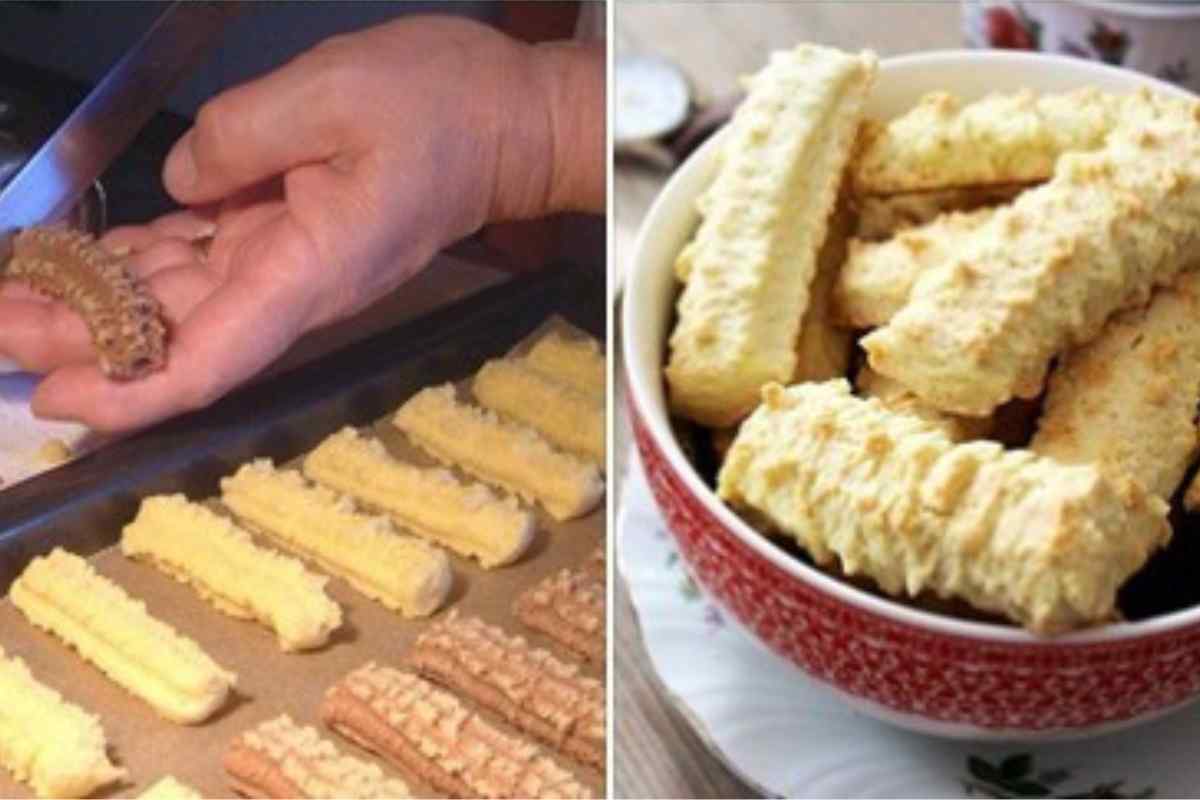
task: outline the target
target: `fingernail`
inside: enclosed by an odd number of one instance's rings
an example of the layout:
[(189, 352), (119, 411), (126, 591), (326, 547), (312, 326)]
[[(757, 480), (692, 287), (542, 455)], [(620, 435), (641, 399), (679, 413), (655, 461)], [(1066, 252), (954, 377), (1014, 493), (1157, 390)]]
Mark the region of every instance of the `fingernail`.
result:
[(163, 180), (166, 187), (170, 193), (175, 194), (189, 190), (194, 187), (198, 179), (198, 173), (192, 148), (192, 132), (188, 131), (174, 146), (168, 156), (164, 168)]

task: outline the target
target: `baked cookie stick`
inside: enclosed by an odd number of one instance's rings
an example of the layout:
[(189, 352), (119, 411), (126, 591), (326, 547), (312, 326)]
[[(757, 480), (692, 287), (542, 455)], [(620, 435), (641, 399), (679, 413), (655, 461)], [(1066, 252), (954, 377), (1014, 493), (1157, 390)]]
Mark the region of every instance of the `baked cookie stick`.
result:
[(930, 407), (899, 383), (875, 372), (865, 364), (856, 376), (855, 385), (861, 395), (878, 399), (884, 407), (889, 410), (916, 416), (935, 425), (953, 441), (959, 442), (988, 437), (994, 421), (990, 417), (978, 418), (955, 416)]
[(523, 359), (531, 367), (571, 385), (580, 391), (586, 393), (603, 403), (606, 398), (606, 362), (604, 354), (597, 342), (590, 338), (569, 338), (556, 331), (550, 331), (538, 339)]
[(121, 551), (129, 558), (147, 561), (177, 580), (191, 585), (217, 609), (235, 618), (256, 620), (274, 631), (284, 652), (320, 648), (342, 624), (342, 608), (325, 593), (327, 578), (308, 572), (299, 560), (256, 545), (250, 535), (228, 519), (199, 504), (189, 502), (182, 494), (145, 498), (136, 518), (123, 529)]
[(810, 289), (810, 300), (802, 319), (795, 347), (796, 355), (796, 367), (790, 382), (821, 381), (844, 376), (849, 366), (854, 341), (850, 332), (835, 324), (833, 294), (842, 265), (846, 257), (850, 222), (849, 215), (843, 204), (830, 219), (825, 241), (817, 258), (817, 268)]
[(368, 664), (350, 674), (329, 690), (321, 709), (322, 720), (335, 731), (451, 797), (514, 798), (591, 798), (592, 792), (533, 743), (521, 737), (505, 733), (466, 708), (455, 696), (410, 673)]
[(1198, 452), (1195, 418), (1200, 396), (1200, 272), (1183, 274), (1172, 287), (1157, 290), (1147, 308), (1124, 312), (1110, 319), (1097, 339), (1063, 356), (1051, 376), (1037, 432), (1029, 446), (1033, 451), (1068, 464), (1092, 463), (1135, 479), (1147, 490), (1169, 501)]
[(948, 261), (925, 270), (914, 285), (907, 304), (885, 325), (860, 340), (874, 369), (901, 382), (935, 408), (970, 416), (984, 416), (1013, 397), (1029, 398), (1039, 394), (1052, 356), (1095, 338), (1111, 312), (1147, 303), (1152, 288), (1172, 283), (1180, 272), (1200, 264), (1200, 111), (1193, 107), (1193, 116), (1134, 124), (1113, 132), (1102, 152), (1063, 155), (1051, 182), (1026, 192), (975, 230), (947, 238), (942, 245), (955, 254)]
[(430, 540), (478, 560), (486, 569), (514, 562), (527, 550), (535, 531), (534, 516), (520, 508), (514, 498), (501, 498), (482, 484), (458, 481), (448, 470), (422, 468), (393, 459), (379, 441), (364, 438), (349, 427), (329, 437), (304, 458), (303, 473), (314, 481), (350, 495), (387, 513), (402, 526)]
[(472, 393), (480, 405), (535, 429), (562, 449), (581, 455), (602, 469), (605, 465), (605, 403), (527, 365), (520, 359), (495, 359), (486, 363), (472, 380)]
[(678, 304), (678, 321), (670, 340), (670, 357), (666, 372), (672, 407), (681, 415), (711, 427), (731, 426), (754, 408), (763, 383), (791, 380), (797, 365), (796, 343), (829, 218), (834, 208), (841, 175), (852, 150), (864, 102), (875, 75), (876, 59), (870, 52), (856, 55), (804, 44), (791, 51), (773, 53), (769, 64), (749, 81), (749, 94), (730, 122), (716, 176), (699, 203), (705, 215), (693, 241), (683, 250), (677, 270), (689, 276)]
[(578, 761), (603, 770), (605, 759), (605, 689), (600, 681), (580, 675), (578, 667), (562, 662), (547, 651), (530, 646), (523, 638), (511, 635), (476, 618), (462, 618), (454, 612), (424, 632), (404, 656), (405, 666), (500, 716), (515, 727)]
[(9, 598), (34, 626), (58, 637), (117, 684), (146, 702), (167, 720), (185, 725), (203, 722), (223, 705), (237, 676), (217, 665), (194, 641), (178, 634), (173, 628), (148, 614), (144, 604), (125, 593), (117, 584), (97, 573), (86, 560), (57, 548), (47, 556), (35, 558), (12, 586)]
[(581, 570), (563, 569), (522, 593), (515, 602), (514, 611), (519, 620), (528, 627), (551, 638), (586, 660), (596, 663), (603, 663), (606, 655), (606, 632), (605, 587), (599, 580)]
[(853, 203), (857, 212), (857, 225), (853, 235), (863, 241), (883, 241), (905, 230), (925, 225), (945, 214), (956, 212), (968, 212), (1009, 203), (1033, 184), (1001, 184), (994, 186), (972, 187), (957, 189), (937, 190), (891, 195), (877, 195), (854, 198)]
[(234, 739), (224, 757), (224, 767), (234, 789), (244, 796), (258, 798), (352, 798), (365, 800), (412, 797), (409, 788), (402, 780), (388, 778), (377, 765), (340, 753), (333, 743), (321, 737), (315, 728), (298, 726), (287, 714), (265, 722)]
[(36, 680), (22, 659), (8, 657), (0, 648), (0, 752), (0, 762), (17, 780), (29, 784), (40, 797), (84, 798), (103, 787), (125, 778), (126, 771), (113, 765), (108, 758), (106, 738), (97, 717), (68, 702), (57, 692)]
[(12, 257), (0, 276), (28, 283), (39, 292), (64, 302), (83, 318), (92, 337), (102, 371), (112, 379), (125, 380), (139, 378), (162, 369), (166, 359), (166, 328), (159, 303), (133, 276), (123, 259), (113, 255), (89, 235), (64, 228), (35, 228), (25, 229), (15, 237)]
[(202, 800), (202, 795), (192, 787), (181, 782), (169, 774), (161, 779), (139, 796), (139, 800)]
[(836, 278), (833, 293), (833, 316), (842, 326), (864, 329), (886, 324), (907, 302), (913, 286), (925, 271), (952, 261), (963, 235), (973, 232), (992, 219), (996, 209), (986, 208), (966, 213), (954, 212), (938, 217), (928, 224), (907, 230), (884, 242), (868, 242), (853, 238), (849, 243), (847, 256)]
[(761, 406), (743, 425), (718, 477), (718, 494), (732, 506), (753, 511), (799, 542), (819, 565), (837, 561), (847, 575), (865, 575), (890, 594), (915, 596), (923, 590), (963, 599), (979, 609), (1003, 614), (1039, 634), (1053, 634), (1113, 619), (1117, 589), (1170, 537), (1166, 504), (1129, 479), (1107, 477), (1094, 465), (1069, 466), (1025, 451), (1007, 451), (993, 442), (952, 443), (936, 426), (910, 415), (887, 411), (879, 401), (854, 398), (845, 380), (789, 387), (767, 386)]
[(568, 520), (588, 514), (604, 497), (604, 480), (594, 465), (554, 448), (536, 431), (526, 426), (502, 420), (493, 413), (458, 401), (453, 384), (423, 389), (408, 400), (394, 415), (393, 422), (418, 447), (444, 463), (454, 465), (477, 478), (515, 493), (527, 501), (540, 503), (556, 520)]
[(359, 591), (406, 617), (429, 616), (443, 604), (453, 583), (453, 574), (445, 552), (415, 537), (398, 533), (389, 518), (360, 512), (349, 497), (309, 483), (295, 470), (277, 470), (269, 460), (259, 459), (241, 467), (237, 473), (221, 480), (222, 503), (275, 543), (318, 564), (324, 570), (345, 579)]
[(1090, 87), (1063, 93), (1039, 95), (1030, 90), (991, 94), (971, 104), (943, 91), (926, 94), (911, 110), (885, 124), (871, 123), (864, 130), (862, 148), (852, 170), (854, 191), (859, 195), (887, 194), (924, 190), (1039, 181), (1050, 177), (1059, 156), (1072, 151), (1099, 150), (1122, 114), (1123, 96), (1105, 93)]

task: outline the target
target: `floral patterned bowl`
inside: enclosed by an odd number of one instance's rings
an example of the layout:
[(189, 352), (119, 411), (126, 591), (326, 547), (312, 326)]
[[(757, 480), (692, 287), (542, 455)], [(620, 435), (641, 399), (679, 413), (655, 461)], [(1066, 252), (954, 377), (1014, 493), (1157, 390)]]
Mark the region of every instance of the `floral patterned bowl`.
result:
[[(1146, 720), (1183, 706), (1200, 696), (1200, 607), (1137, 622), (1117, 624), (1053, 639), (1038, 638), (1014, 627), (961, 620), (904, 606), (835, 579), (790, 556), (754, 530), (717, 499), (686, 458), (669, 423), (662, 372), (676, 289), (672, 261), (698, 223), (694, 200), (710, 180), (721, 137), (719, 133), (678, 169), (650, 209), (637, 238), (622, 309), (622, 336), (635, 438), (655, 497), (686, 564), (700, 586), (752, 638), (819, 680), (864, 712), (911, 729), (939, 735), (975, 738), (1034, 739), (1091, 735)], [(953, 51), (884, 59), (868, 113), (884, 117), (903, 111), (925, 92), (940, 88), (970, 98), (991, 91), (1032, 87), (1047, 92), (1087, 85), (1120, 92), (1148, 85), (1160, 91), (1182, 93), (1178, 88), (1136, 73), (1077, 59), (1024, 53)]]
[(1173, 2), (1109, 2), (1105, 0), (1060, 0), (1056, 2), (1021, 2), (1017, 0), (963, 0), (965, 38), (974, 47), (1032, 50), (1076, 56), (1137, 70), (1167, 80), (1194, 91), (1200, 91), (1200, 52), (1195, 48), (1200, 39), (1200, 5), (1192, 0), (1177, 0)]

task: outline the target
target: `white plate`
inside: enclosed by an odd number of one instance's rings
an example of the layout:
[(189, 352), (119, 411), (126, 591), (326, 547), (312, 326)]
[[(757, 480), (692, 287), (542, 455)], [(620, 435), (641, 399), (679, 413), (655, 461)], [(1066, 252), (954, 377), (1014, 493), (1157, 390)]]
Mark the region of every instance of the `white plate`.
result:
[[(1138, 797), (1192, 797), (1200, 786), (1200, 761), (1194, 754), (1200, 737), (1200, 708), (1194, 707), (1133, 730), (1081, 742), (1042, 744), (985, 744), (932, 738), (894, 728), (858, 713), (743, 634), (707, 602), (686, 573), (634, 457), (617, 518), (618, 566), (628, 585), (651, 662), (669, 695), (713, 752), (745, 782), (775, 796), (861, 798), (1037, 797), (1033, 783), (1041, 783), (1053, 796)], [(995, 776), (1006, 762), (1013, 777), (1006, 783), (985, 780), (990, 769)]]

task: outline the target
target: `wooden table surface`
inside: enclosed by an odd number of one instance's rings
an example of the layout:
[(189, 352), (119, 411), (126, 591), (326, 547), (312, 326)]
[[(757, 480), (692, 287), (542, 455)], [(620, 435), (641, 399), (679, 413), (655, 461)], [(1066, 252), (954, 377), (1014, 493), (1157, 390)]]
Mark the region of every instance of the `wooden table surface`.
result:
[[(679, 3), (647, 4), (617, 2), (615, 9), (615, 52), (657, 53), (676, 62), (690, 78), (694, 93), (702, 102), (736, 92), (736, 78), (759, 68), (771, 50), (809, 41), (854, 49), (870, 48), (881, 55), (961, 46), (960, 11), (958, 2), (895, 3), (883, 2), (843, 2), (749, 3)], [(728, 770), (701, 742), (679, 711), (666, 700), (644, 650), (640, 632), (622, 580), (618, 576), (614, 607), (616, 631), (614, 677), (616, 707), (614, 797), (751, 797), (757, 794)], [(616, 271), (620, 273), (644, 214), (668, 175), (621, 163), (614, 172), (615, 251)], [(631, 442), (618, 361), (615, 439), (616, 495), (619, 499)]]

